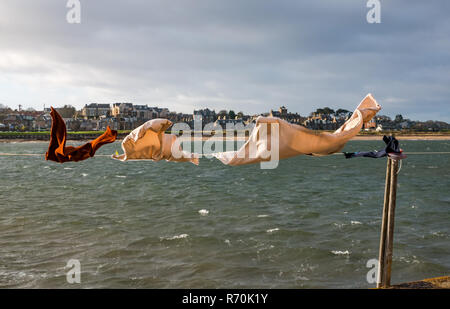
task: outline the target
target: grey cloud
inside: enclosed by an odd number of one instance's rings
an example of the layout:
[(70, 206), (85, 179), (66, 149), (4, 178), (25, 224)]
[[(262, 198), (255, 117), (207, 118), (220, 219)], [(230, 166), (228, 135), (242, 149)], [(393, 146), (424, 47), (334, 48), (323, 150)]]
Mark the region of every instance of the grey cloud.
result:
[[(233, 109), (251, 113), (264, 112), (284, 104), (289, 110), (306, 114), (318, 107), (328, 106), (352, 109), (367, 92), (372, 92), (383, 107), (383, 113), (393, 116), (399, 112), (410, 118), (423, 120), (432, 119), (450, 120), (449, 97), (449, 41), (450, 23), (447, 17), (449, 3), (445, 0), (431, 2), (393, 1), (382, 1), (382, 23), (375, 25), (366, 23), (366, 1), (178, 1), (82, 1), (82, 23), (78, 25), (67, 25), (65, 1), (39, 1), (7, 0), (0, 3), (0, 52), (42, 59), (17, 67), (16, 63), (0, 65), (0, 76), (6, 76), (13, 82), (21, 76), (33, 74), (36, 79), (51, 79), (53, 83), (49, 87), (80, 89), (79, 93), (67, 93), (79, 108), (89, 101), (107, 101), (121, 98), (138, 103), (165, 106), (178, 111), (190, 111), (194, 108), (204, 107)], [(33, 106), (33, 98), (16, 97), (21, 105)], [(49, 78), (52, 74), (60, 77), (60, 81)], [(45, 87), (40, 96), (41, 101), (45, 98)], [(48, 103), (59, 104), (65, 99), (61, 96), (60, 101)], [(2, 102), (9, 104), (0, 96)]]

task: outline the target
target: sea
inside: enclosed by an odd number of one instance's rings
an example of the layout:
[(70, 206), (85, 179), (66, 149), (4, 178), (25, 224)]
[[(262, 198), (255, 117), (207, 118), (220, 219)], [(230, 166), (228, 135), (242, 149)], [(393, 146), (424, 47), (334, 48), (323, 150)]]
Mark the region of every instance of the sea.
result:
[[(387, 159), (357, 158), (347, 159), (341, 154), (320, 157), (300, 156), (280, 161), (277, 169), (261, 169), (258, 164), (234, 167), (224, 165), (216, 159), (202, 158), (199, 166), (188, 163), (141, 161), (122, 162), (111, 159), (108, 155), (121, 151), (120, 142), (103, 146), (96, 157), (80, 162), (57, 163), (44, 160), (47, 142), (0, 142), (0, 153), (13, 155), (0, 155), (0, 288), (284, 288), (293, 289), (316, 288), (374, 288), (375, 260), (378, 254)], [(399, 171), (392, 271), (392, 284), (450, 275), (450, 141), (430, 141), (408, 140), (401, 142), (401, 147), (408, 156), (402, 163)], [(350, 141), (343, 151), (370, 151), (384, 147), (382, 140), (369, 141)]]

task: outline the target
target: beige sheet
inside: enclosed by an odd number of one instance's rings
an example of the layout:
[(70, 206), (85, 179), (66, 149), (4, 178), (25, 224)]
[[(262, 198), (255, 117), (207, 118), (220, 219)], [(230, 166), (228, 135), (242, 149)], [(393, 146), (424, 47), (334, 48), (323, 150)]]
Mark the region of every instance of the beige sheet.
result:
[[(278, 160), (304, 154), (318, 156), (331, 154), (340, 151), (350, 139), (358, 134), (364, 124), (371, 120), (381, 108), (372, 95), (368, 94), (357, 107), (351, 117), (338, 129), (332, 133), (310, 130), (302, 126), (296, 125), (275, 117), (258, 117), (254, 128), (245, 144), (237, 151), (222, 152), (210, 154), (225, 164), (233, 166), (261, 162), (261, 168), (275, 168), (278, 164)], [(175, 135), (164, 133), (172, 124), (168, 119), (153, 119), (132, 131), (122, 142), (122, 147), (124, 154), (111, 156), (115, 159), (124, 161), (129, 160), (140, 160), (144, 159), (158, 161), (164, 159), (168, 161), (191, 162), (198, 165), (198, 157), (202, 155), (191, 153), (181, 150), (180, 141)]]
[(357, 107), (351, 117), (338, 129), (332, 133), (311, 130), (299, 125), (289, 123), (281, 119), (274, 117), (258, 117), (256, 121), (256, 125), (246, 143), (237, 151), (226, 152), (211, 154), (225, 164), (234, 166), (239, 165), (262, 162), (267, 162), (267, 164), (262, 164), (261, 168), (274, 168), (278, 164), (278, 160), (287, 158), (302, 154), (306, 154), (318, 156), (323, 155), (328, 155), (340, 151), (350, 139), (358, 134), (364, 123), (369, 122), (381, 108), (371, 94), (368, 94)]
[(112, 158), (123, 161), (134, 160), (148, 160), (159, 161), (164, 159), (168, 161), (191, 162), (198, 165), (198, 158), (195, 154), (182, 151), (181, 146), (177, 148), (180, 152), (179, 158), (175, 158), (172, 154), (172, 148), (177, 140), (176, 136), (172, 134), (166, 134), (165, 132), (173, 123), (167, 119), (153, 119), (145, 123), (132, 131), (122, 142), (122, 148), (124, 153), (120, 155), (112, 155)]

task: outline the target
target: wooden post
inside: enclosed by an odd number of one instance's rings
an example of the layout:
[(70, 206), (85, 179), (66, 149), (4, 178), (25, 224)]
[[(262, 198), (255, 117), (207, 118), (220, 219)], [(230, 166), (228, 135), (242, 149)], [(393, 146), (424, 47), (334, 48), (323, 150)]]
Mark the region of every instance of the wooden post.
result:
[(387, 230), (386, 253), (386, 270), (385, 285), (390, 287), (391, 275), (392, 258), (393, 250), (394, 228), (395, 216), (396, 198), (397, 186), (397, 175), (399, 163), (399, 160), (395, 159), (392, 159), (391, 174), (391, 186), (390, 184), (391, 189), (389, 199), (388, 222), (387, 226), (388, 230)]
[(384, 200), (382, 217), (382, 221), (380, 238), (379, 255), (378, 264), (377, 287), (378, 288), (382, 287), (385, 283), (385, 256), (387, 228), (387, 224), (389, 201), (390, 192), (391, 166), (392, 161), (390, 157), (388, 157), (387, 160), (386, 176), (385, 185)]
[(406, 158), (406, 155), (402, 154), (388, 154), (387, 168), (386, 173), (386, 179), (382, 221), (380, 240), (379, 257), (377, 283), (377, 288), (389, 287), (391, 279), (391, 272), (393, 248), (395, 212), (396, 203), (397, 181), (397, 177), (400, 160)]

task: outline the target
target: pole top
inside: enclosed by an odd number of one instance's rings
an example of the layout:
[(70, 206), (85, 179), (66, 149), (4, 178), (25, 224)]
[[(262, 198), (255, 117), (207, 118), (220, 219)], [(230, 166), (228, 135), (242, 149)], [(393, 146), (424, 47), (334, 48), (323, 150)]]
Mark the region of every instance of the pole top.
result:
[(388, 156), (393, 159), (396, 160), (401, 160), (407, 158), (407, 155), (403, 153), (388, 153)]

